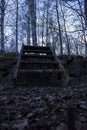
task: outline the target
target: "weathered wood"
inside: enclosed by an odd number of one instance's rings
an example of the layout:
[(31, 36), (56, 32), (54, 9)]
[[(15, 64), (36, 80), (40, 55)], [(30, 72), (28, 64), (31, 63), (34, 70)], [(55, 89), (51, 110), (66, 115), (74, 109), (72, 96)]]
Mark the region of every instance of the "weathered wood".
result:
[(53, 64), (53, 65), (57, 64), (56, 61), (45, 61), (47, 62), (41, 61), (23, 61), (23, 60), (19, 62), (22, 64)]
[(16, 68), (16, 70), (14, 74), (14, 79), (19, 82), (25, 82), (33, 85), (33, 83), (36, 84), (40, 82), (40, 85), (44, 84), (45, 86), (45, 82), (47, 86), (47, 83), (51, 85), (55, 84), (57, 85), (59, 81), (60, 80), (61, 80), (63, 76), (63, 72), (60, 68), (60, 64), (58, 60), (56, 55), (53, 52), (51, 47), (42, 47), (24, 46), (23, 44), (21, 51), (18, 61)]
[[(21, 83), (21, 85), (26, 85), (30, 86), (34, 85), (43, 86), (49, 86), (47, 85), (53, 86), (58, 85), (60, 80), (61, 80), (61, 75), (62, 75), (61, 71), (57, 70), (44, 70), (40, 69), (42, 70), (29, 70), (31, 71), (27, 70), (29, 71), (24, 70), (20, 70), (20, 74), (19, 77), (21, 78), (18, 78), (18, 83)], [(60, 77), (60, 79), (57, 79), (57, 77)]]
[(27, 58), (28, 56), (28, 58), (32, 57), (33, 58), (43, 58), (50, 59), (48, 58), (54, 59), (53, 55), (42, 55), (38, 54), (40, 55), (36, 54), (34, 55), (22, 54), (22, 58)]
[(49, 50), (42, 50), (38, 49), (40, 50), (27, 49), (23, 51), (27, 54), (28, 52), (28, 54), (30, 53), (34, 54), (32, 53), (40, 53), (49, 54), (53, 53)]
[(45, 61), (42, 60), (38, 61), (33, 60), (35, 61), (31, 60), (33, 61), (29, 60), (31, 61), (24, 61), (22, 60), (20, 64), (20, 68), (23, 69), (25, 68), (26, 70), (35, 69), (33, 68), (40, 69), (44, 69), (42, 70), (47, 69), (58, 69), (58, 67), (56, 61), (47, 61), (49, 60)]
[(46, 73), (50, 73), (54, 72), (55, 73), (59, 72), (60, 74), (61, 71), (57, 69), (53, 70), (54, 69), (45, 70), (47, 69), (44, 70), (40, 69), (36, 70), (38, 69), (31, 70), (21, 69), (23, 70), (19, 70), (19, 72), (24, 73), (37, 73), (35, 72), (40, 73), (44, 73), (42, 72)]
[(49, 47), (41, 46), (32, 46), (24, 45), (24, 49), (26, 49), (33, 50), (31, 49), (36, 50), (36, 49), (39, 50), (49, 50)]

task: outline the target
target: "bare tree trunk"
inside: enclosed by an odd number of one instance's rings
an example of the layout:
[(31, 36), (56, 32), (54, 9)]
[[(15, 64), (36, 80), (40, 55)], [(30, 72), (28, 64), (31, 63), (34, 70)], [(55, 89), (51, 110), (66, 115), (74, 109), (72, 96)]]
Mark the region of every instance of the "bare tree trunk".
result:
[(49, 11), (49, 0), (47, 1), (47, 5), (46, 18), (46, 45), (48, 46), (49, 41), (48, 38), (48, 23)]
[(62, 8), (62, 4), (61, 6), (61, 10), (63, 18), (64, 28), (66, 38), (67, 44), (67, 52), (69, 56), (70, 54), (70, 45), (67, 33), (66, 28), (66, 22), (64, 12)]
[(84, 0), (84, 4), (85, 16), (85, 22), (87, 28), (87, 0)]
[(18, 0), (16, 0), (16, 53), (18, 53)]
[(81, 22), (82, 26), (83, 34), (85, 45), (85, 54), (87, 58), (87, 43), (86, 36), (85, 27), (83, 21), (83, 16), (82, 18), (83, 14), (83, 13), (80, 1), (78, 0), (78, 4), (80, 9), (81, 17)]
[(43, 13), (42, 24), (42, 47), (44, 44), (44, 17), (45, 17)]
[(37, 40), (36, 27), (36, 4), (35, 0), (29, 0), (29, 5), (31, 18), (31, 23), (32, 33), (32, 37), (33, 45), (36, 46), (37, 46)]
[(79, 48), (78, 44), (74, 41), (76, 49), (76, 55), (79, 55), (79, 50), (78, 52)]
[(56, 10), (57, 16), (57, 20), (59, 31), (60, 44), (61, 48), (60, 46), (60, 50), (61, 56), (63, 54), (63, 50), (62, 39), (61, 29), (59, 17), (58, 2), (58, 0), (56, 0)]
[(4, 15), (5, 11), (5, 0), (1, 0), (1, 21), (0, 19), (1, 23), (0, 22), (1, 30), (1, 49), (3, 52), (5, 48), (4, 47), (4, 17), (5, 13)]
[(27, 45), (30, 45), (31, 44), (30, 39), (30, 10), (28, 6), (27, 18)]
[(0, 0), (0, 49), (1, 47), (1, 25), (2, 27), (1, 22), (1, 15), (2, 11), (1, 2)]

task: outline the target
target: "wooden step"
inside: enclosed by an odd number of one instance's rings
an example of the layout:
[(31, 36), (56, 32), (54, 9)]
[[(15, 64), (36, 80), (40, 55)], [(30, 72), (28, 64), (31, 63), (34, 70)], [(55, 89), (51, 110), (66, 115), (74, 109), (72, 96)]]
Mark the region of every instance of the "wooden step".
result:
[(20, 64), (20, 68), (23, 69), (24, 69), (24, 68), (28, 70), (32, 69), (36, 69), (34, 68), (39, 69), (54, 69), (59, 68), (59, 67), (55, 61), (49, 61), (51, 62), (45, 61), (47, 62), (43, 61), (35, 61), (37, 62), (33, 61), (28, 62), (30, 61), (25, 62), (27, 61), (21, 61)]
[(20, 61), (20, 64), (25, 64), (23, 65), (28, 64), (42, 64), (40, 65), (45, 64), (45, 65), (48, 64), (57, 65), (56, 61), (49, 61), (43, 62), (45, 61), (22, 61), (24, 60)]
[[(35, 59), (31, 58), (27, 58), (25, 59), (21, 59), (25, 62), (30, 62), (28, 61), (33, 62), (37, 62), (42, 61), (40, 62), (45, 62), (49, 61), (50, 62), (55, 60), (51, 59), (47, 59), (43, 58), (44, 59), (39, 58)], [(37, 64), (36, 63), (36, 65), (37, 65)]]
[(53, 70), (54, 69), (47, 70), (43, 70), (37, 69), (39, 70), (35, 69), (37, 70), (19, 70), (17, 81), (20, 83), (20, 81), (23, 86), (23, 84), (26, 85), (30, 86), (29, 85), (31, 86), (34, 85), (44, 86), (43, 85), (45, 86), (48, 85), (46, 86), (50, 85), (54, 85), (52, 86), (57, 85), (58, 85), (59, 82), (62, 78), (62, 72), (57, 69)]
[(22, 58), (28, 58), (26, 57), (31, 58), (52, 58), (53, 59), (54, 58), (53, 55), (40, 55), (36, 54), (34, 55), (22, 54)]
[(53, 70), (55, 69), (46, 69), (48, 70), (40, 69), (36, 70), (38, 69), (31, 70), (21, 69), (20, 68), (19, 73), (23, 74), (21, 73), (27, 73), (25, 74), (32, 73), (44, 73), (42, 72), (47, 73), (59, 73), (62, 72), (58, 69)]
[(37, 63), (26, 64), (24, 63), (25, 64), (21, 63), (20, 65), (20, 69), (27, 69), (28, 70), (33, 69), (31, 70), (36, 69), (49, 69), (47, 70), (52, 69), (58, 69), (60, 67), (55, 63), (56, 64), (51, 64)]
[(37, 47), (33, 46), (24, 46), (23, 50), (24, 54), (25, 52), (30, 53), (43, 53), (50, 54), (51, 52), (49, 47), (35, 46)]
[(34, 85), (50, 85), (54, 84), (58, 85), (59, 80), (60, 80), (64, 79), (62, 78), (63, 76), (63, 72), (59, 70), (59, 65), (60, 65), (56, 57), (53, 52), (50, 48), (51, 47), (44, 47), (36, 46), (38, 47), (31, 46), (27, 46), (23, 45), (21, 50), (17, 65), (16, 64), (16, 69), (14, 75), (14, 81), (18, 81), (16, 82), (19, 83), (21, 82), (23, 84), (24, 82), (27, 86), (27, 84)]
[(45, 54), (51, 54), (53, 53), (49, 50), (35, 50), (31, 49), (30, 49), (23, 50), (23, 53), (27, 53), (30, 54), (28, 53), (32, 54), (36, 53)]
[(50, 50), (50, 48), (45, 46), (30, 46), (24, 45), (24, 50), (28, 50), (26, 49), (31, 50)]
[(54, 57), (51, 55), (27, 55), (23, 54), (21, 58), (22, 60), (26, 62), (27, 61), (46, 61), (44, 62), (49, 61), (55, 61)]

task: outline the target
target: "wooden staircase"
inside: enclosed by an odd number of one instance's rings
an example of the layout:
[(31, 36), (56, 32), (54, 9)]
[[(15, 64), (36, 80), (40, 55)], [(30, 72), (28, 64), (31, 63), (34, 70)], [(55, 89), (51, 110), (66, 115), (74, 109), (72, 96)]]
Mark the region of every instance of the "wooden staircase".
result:
[(16, 67), (13, 78), (15, 82), (13, 82), (19, 84), (24, 85), (28, 85), (32, 86), (37, 85), (41, 86), (45, 85), (49, 86), (47, 85), (58, 85), (59, 81), (62, 80), (62, 76), (63, 74), (61, 70), (59, 68), (59, 64), (54, 53), (50, 47), (35, 46), (31, 46), (23, 45), (21, 50), (17, 65), (16, 66)]

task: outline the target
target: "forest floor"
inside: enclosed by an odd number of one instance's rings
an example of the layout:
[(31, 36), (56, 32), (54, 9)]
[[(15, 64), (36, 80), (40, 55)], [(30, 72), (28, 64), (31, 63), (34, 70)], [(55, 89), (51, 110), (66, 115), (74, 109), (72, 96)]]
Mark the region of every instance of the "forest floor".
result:
[(3, 80), (0, 85), (0, 130), (67, 130), (67, 117), (67, 109), (70, 104), (75, 110), (75, 126), (78, 128), (75, 130), (87, 130), (87, 76), (83, 76), (85, 77), (74, 78), (69, 85), (65, 87), (63, 86), (55, 86), (57, 87), (51, 86), (47, 86), (42, 87), (34, 86), (30, 87), (26, 86), (21, 86), (15, 87), (11, 81), (7, 78), (3, 79)]
[[(15, 87), (11, 79), (12, 75), (9, 73), (10, 72), (5, 70), (5, 73), (1, 73), (3, 77), (1, 80), (0, 85), (0, 130), (68, 130), (68, 125), (70, 119), (71, 121), (73, 120), (72, 115), (74, 115), (74, 121), (76, 129), (74, 129), (71, 125), (72, 129), (69, 129), (70, 130), (87, 130), (87, 76), (86, 74), (75, 76), (71, 78), (69, 83), (65, 86), (60, 86), (60, 85), (53, 87), (55, 86), (21, 86)], [(68, 118), (68, 114), (69, 112), (70, 116), (68, 120)], [(8, 66), (9, 69), (9, 65), (7, 63), (7, 67)], [(70, 107), (70, 111), (68, 112), (68, 111)]]

